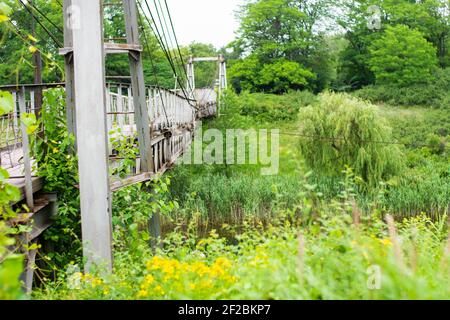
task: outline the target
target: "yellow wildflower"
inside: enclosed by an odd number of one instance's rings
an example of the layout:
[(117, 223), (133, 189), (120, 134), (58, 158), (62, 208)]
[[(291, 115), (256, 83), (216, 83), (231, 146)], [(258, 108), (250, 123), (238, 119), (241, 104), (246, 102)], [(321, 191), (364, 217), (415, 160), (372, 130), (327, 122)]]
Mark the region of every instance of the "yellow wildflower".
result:
[(155, 294), (160, 295), (164, 295), (165, 293), (165, 292), (161, 286), (159, 285), (157, 286), (153, 289), (153, 290)]
[(387, 239), (378, 239), (381, 244), (385, 246), (392, 246), (392, 243), (390, 239), (386, 238)]
[(148, 292), (145, 290), (140, 290), (137, 295), (137, 297), (138, 299), (145, 298), (148, 296)]
[(29, 46), (29, 52), (33, 54), (34, 53), (38, 50), (35, 46)]
[(145, 284), (147, 285), (151, 285), (154, 281), (154, 277), (151, 275), (147, 275), (144, 280)]
[(95, 288), (103, 283), (103, 281), (102, 280), (97, 278), (93, 278), (92, 282), (91, 283), (93, 288)]
[(8, 16), (4, 15), (0, 15), (0, 23), (10, 20)]

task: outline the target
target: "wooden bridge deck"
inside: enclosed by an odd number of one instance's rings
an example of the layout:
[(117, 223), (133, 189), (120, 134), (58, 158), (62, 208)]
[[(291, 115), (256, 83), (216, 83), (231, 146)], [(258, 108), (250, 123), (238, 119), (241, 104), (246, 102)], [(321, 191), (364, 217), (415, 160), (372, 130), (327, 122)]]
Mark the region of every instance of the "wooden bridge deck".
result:
[[(163, 175), (169, 168), (173, 167), (176, 161), (188, 148), (192, 140), (197, 120), (215, 115), (217, 110), (217, 94), (212, 88), (196, 89), (195, 93), (196, 101), (196, 108), (189, 106), (186, 100), (175, 92), (157, 87), (149, 87), (147, 101), (152, 136), (151, 140), (154, 172), (140, 172), (140, 156), (136, 160), (136, 164), (129, 176), (123, 179), (114, 176), (110, 177), (111, 192), (136, 183), (147, 181)], [(24, 167), (24, 152), (20, 132), (18, 98), (20, 89), (24, 88), (28, 94), (25, 99), (27, 112), (34, 112), (34, 90), (41, 89), (36, 84), (19, 88), (15, 86), (1, 87), (0, 89), (12, 91), (15, 101), (16, 109), (14, 113), (0, 119), (1, 123), (0, 135), (14, 137), (0, 148), (0, 154), (1, 166), (8, 171), (10, 177), (7, 182), (19, 188), (21, 196), (19, 202), (26, 200), (26, 179)], [(137, 131), (135, 122), (133, 98), (130, 86), (126, 84), (108, 85), (107, 96), (107, 129), (111, 140), (121, 135), (134, 138)], [(39, 193), (44, 188), (44, 179), (37, 177), (33, 170), (30, 177), (33, 195)], [(109, 145), (110, 155), (110, 166), (113, 167), (115, 162), (119, 161)], [(53, 85), (45, 85), (44, 88), (61, 87), (62, 83)], [(29, 165), (35, 170), (36, 164), (32, 157)]]

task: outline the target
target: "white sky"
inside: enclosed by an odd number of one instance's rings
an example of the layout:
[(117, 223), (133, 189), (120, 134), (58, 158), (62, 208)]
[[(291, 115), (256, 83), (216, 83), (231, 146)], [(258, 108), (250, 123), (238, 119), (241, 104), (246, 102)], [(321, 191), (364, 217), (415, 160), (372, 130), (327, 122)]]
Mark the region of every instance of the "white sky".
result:
[(167, 0), (168, 5), (171, 13), (175, 29), (180, 45), (187, 45), (194, 41), (213, 44), (217, 48), (225, 46), (235, 38), (234, 32), (236, 31), (239, 25), (235, 19), (235, 12), (244, 1), (242, 0)]

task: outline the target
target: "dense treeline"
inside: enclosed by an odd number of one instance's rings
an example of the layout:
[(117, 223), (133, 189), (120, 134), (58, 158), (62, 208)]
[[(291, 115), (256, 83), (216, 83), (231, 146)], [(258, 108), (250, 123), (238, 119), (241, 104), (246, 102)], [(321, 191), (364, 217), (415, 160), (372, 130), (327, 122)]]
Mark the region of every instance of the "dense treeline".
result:
[(366, 0), (348, 1), (344, 0), (330, 1), (290, 0), (262, 0), (250, 2), (242, 7), (239, 15), (241, 22), (238, 39), (229, 46), (233, 51), (233, 56), (241, 58), (234, 63), (232, 69), (232, 85), (237, 90), (261, 91), (277, 93), (284, 92), (290, 89), (307, 89), (317, 91), (329, 88), (336, 90), (346, 90), (357, 89), (370, 85), (392, 85), (401, 87), (428, 84), (443, 76), (438, 70), (448, 68), (450, 62), (449, 43), (450, 22), (449, 18), (450, 2), (446, 0), (399, 1), (385, 0), (378, 1)]
[[(237, 91), (284, 93), (290, 90), (307, 90), (318, 92), (328, 89), (345, 91), (369, 87), (358, 94), (362, 97), (377, 101), (388, 101), (406, 105), (423, 104), (432, 100), (434, 106), (448, 105), (449, 99), (447, 93), (450, 89), (449, 67), (450, 63), (450, 0), (356, 0), (255, 0), (244, 2), (236, 14), (240, 24), (235, 41), (220, 50), (208, 44), (194, 43), (181, 49), (182, 59), (174, 52), (173, 56), (181, 82), (185, 83), (185, 74), (181, 69), (190, 55), (209, 56), (224, 53), (229, 60), (231, 85)], [(41, 24), (54, 35), (57, 41), (63, 42), (62, 34), (56, 27), (62, 30), (62, 9), (56, 0), (35, 0), (34, 3), (57, 27), (36, 13), (40, 20), (34, 27), (29, 13), (18, 1), (8, 0), (4, 2), (14, 9), (10, 20), (16, 23), (24, 37), (31, 33), (38, 40), (35, 45), (52, 56), (44, 56), (44, 82), (63, 81), (63, 72), (56, 72), (57, 65), (49, 62), (56, 60), (62, 71), (62, 60), (57, 54), (57, 44), (46, 33)], [(0, 53), (0, 83), (28, 83), (33, 81), (32, 51), (18, 36), (17, 31), (9, 24), (3, 24), (0, 33), (3, 49)], [(146, 19), (140, 19), (147, 36), (141, 40), (147, 49), (144, 55), (144, 66), (147, 83), (173, 87), (175, 83), (174, 73)], [(105, 6), (105, 41), (122, 39), (125, 35), (122, 7), (118, 6)], [(114, 55), (107, 58), (107, 75), (116, 77), (129, 75), (127, 57)], [(196, 70), (197, 87), (212, 86), (217, 72), (214, 64), (199, 64)], [(413, 95), (413, 99), (409, 100), (404, 98)]]
[[(18, 0), (4, 0), (0, 4), (6, 4), (11, 12), (8, 16), (10, 20), (0, 24), (0, 41), (2, 48), (0, 52), (0, 85), (20, 83), (32, 83), (34, 78), (34, 69), (33, 56), (40, 51), (42, 52), (43, 70), (43, 82), (59, 82), (64, 81), (63, 60), (58, 54), (58, 49), (63, 45), (63, 19), (61, 2), (53, 0), (34, 0), (33, 4), (39, 11), (34, 10), (30, 5), (27, 10)], [(157, 84), (172, 89), (175, 85), (174, 73), (147, 20), (141, 17), (140, 22), (141, 30), (145, 30), (141, 35), (141, 42), (144, 48), (144, 72), (147, 84)], [(123, 10), (119, 1), (117, 5), (104, 7), (104, 29), (105, 41), (124, 42), (126, 37)], [(184, 86), (186, 82), (183, 66), (189, 56), (214, 56), (218, 54), (216, 49), (212, 45), (196, 43), (180, 49), (184, 60), (182, 62), (176, 53), (177, 48), (171, 48), (170, 54), (173, 58), (175, 66), (181, 82)], [(106, 61), (106, 76), (111, 77), (125, 77), (129, 75), (129, 64), (127, 55), (108, 55)], [(198, 86), (211, 86), (215, 65), (201, 64), (196, 69)], [(30, 11), (38, 18), (38, 22), (33, 21)], [(53, 36), (51, 38), (47, 31)]]

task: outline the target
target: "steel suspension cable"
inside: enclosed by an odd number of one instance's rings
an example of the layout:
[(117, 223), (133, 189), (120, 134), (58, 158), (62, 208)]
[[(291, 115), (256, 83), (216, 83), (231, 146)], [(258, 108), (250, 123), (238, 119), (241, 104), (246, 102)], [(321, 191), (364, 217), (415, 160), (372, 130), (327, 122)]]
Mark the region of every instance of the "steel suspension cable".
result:
[[(153, 29), (152, 24), (149, 19), (145, 14), (145, 10), (143, 9), (142, 5), (139, 1), (138, 3), (139, 7), (140, 7), (143, 14), (159, 43), (175, 75), (177, 75), (177, 73), (174, 65), (166, 49), (162, 40), (162, 37), (156, 24), (156, 20), (155, 20), (147, 0), (143, 0), (148, 10), (156, 31)], [(192, 105), (190, 99), (189, 99), (182, 82), (180, 82), (178, 77), (177, 76), (177, 80), (184, 95), (187, 100), (192, 107)]]
[[(171, 48), (173, 48), (174, 52), (173, 54), (175, 58), (175, 61), (178, 62), (177, 60), (178, 60), (176, 56), (177, 50), (176, 52), (176, 47), (174, 44), (173, 37), (175, 36), (175, 32), (173, 28), (172, 29), (172, 33), (171, 33), (167, 22), (166, 15), (165, 13), (164, 15), (164, 9), (162, 5), (160, 0), (158, 0), (159, 7), (161, 11), (161, 15), (163, 19), (165, 27), (165, 30), (168, 35), (169, 40)], [(184, 72), (186, 82), (187, 80), (187, 72), (184, 67), (182, 58), (180, 55), (180, 59), (179, 61), (181, 65), (177, 64), (178, 68), (182, 70), (181, 73), (182, 75)], [(168, 16), (169, 15), (171, 13), (167, 12)]]
[(18, 0), (22, 5), (29, 13), (35, 20), (44, 30), (50, 37), (55, 43), (58, 47), (63, 47), (63, 46), (56, 38), (41, 22), (33, 13), (28, 7), (24, 2), (23, 4), (22, 0)]
[(161, 89), (159, 85), (159, 81), (157, 73), (157, 70), (153, 60), (151, 57), (151, 53), (149, 43), (147, 36), (145, 32), (145, 28), (141, 17), (139, 14), (139, 21), (141, 25), (141, 28), (143, 36), (146, 49), (149, 56), (149, 60), (152, 68), (155, 79), (156, 85), (157, 85), (157, 89), (161, 99), (162, 105), (167, 123), (169, 126), (169, 121), (164, 101), (162, 98)]
[(33, 2), (28, 2), (27, 4), (30, 6), (42, 16), (54, 27), (62, 34), (64, 34), (64, 32), (61, 27), (60, 27), (50, 19), (49, 19), (45, 13), (44, 13), (33, 4)]
[[(167, 0), (164, 0), (170, 23), (174, 37), (178, 53), (180, 57), (183, 67), (184, 72), (186, 76), (187, 79), (188, 77), (187, 72), (185, 68), (186, 64), (186, 63), (181, 52), (178, 39), (176, 34), (172, 18), (167, 2)], [(189, 81), (188, 86), (189, 84), (189, 88), (192, 92), (193, 88), (191, 87), (191, 83)]]

